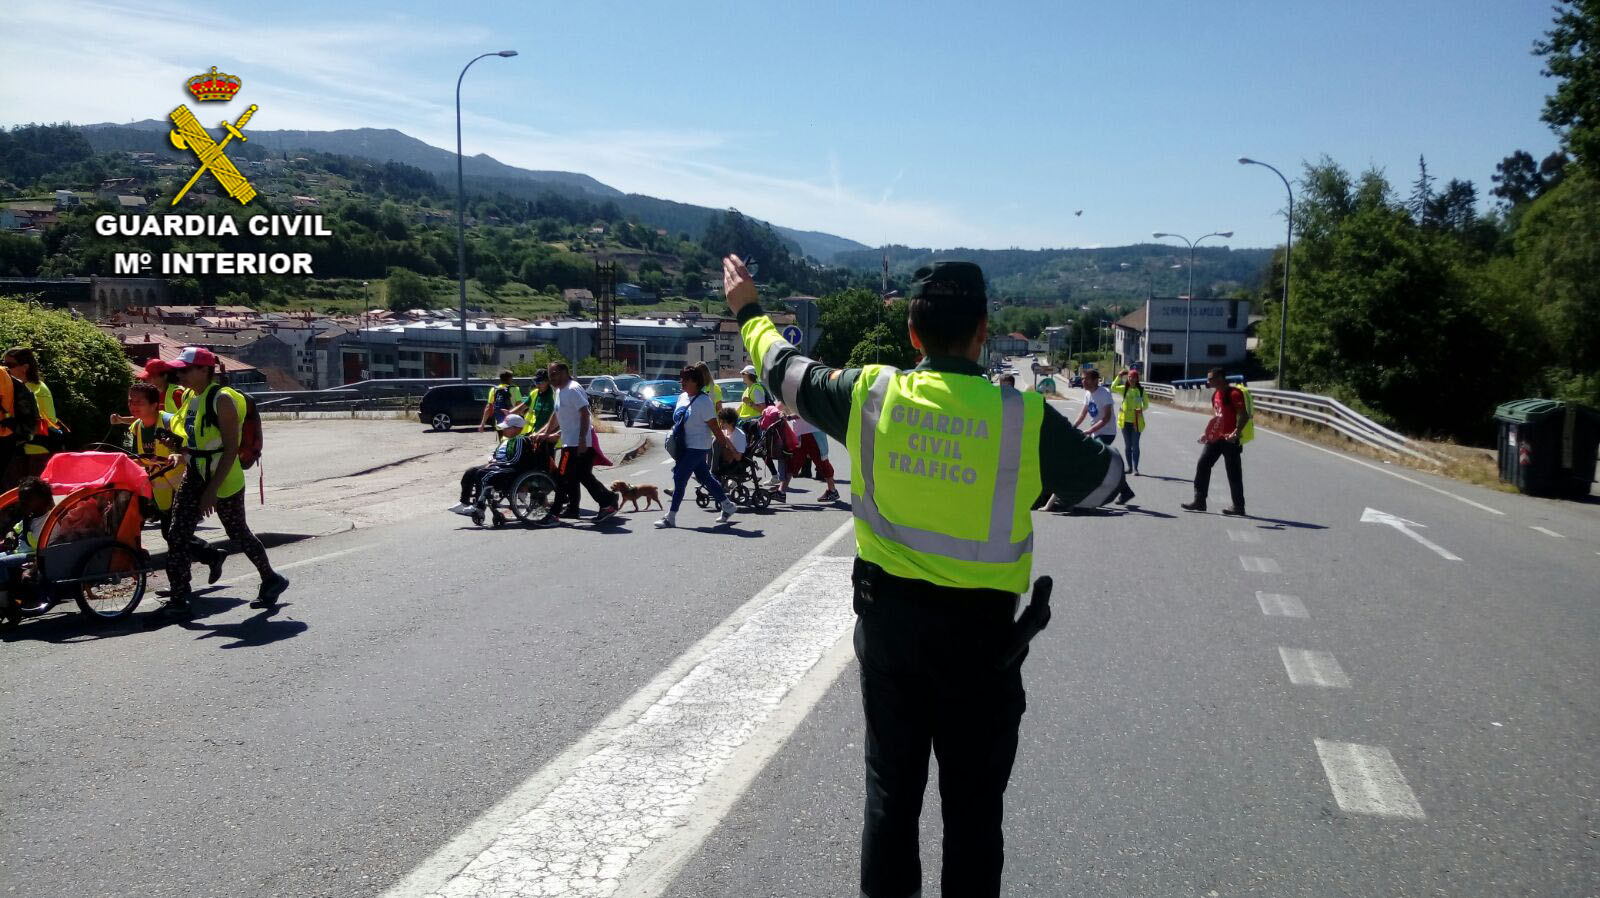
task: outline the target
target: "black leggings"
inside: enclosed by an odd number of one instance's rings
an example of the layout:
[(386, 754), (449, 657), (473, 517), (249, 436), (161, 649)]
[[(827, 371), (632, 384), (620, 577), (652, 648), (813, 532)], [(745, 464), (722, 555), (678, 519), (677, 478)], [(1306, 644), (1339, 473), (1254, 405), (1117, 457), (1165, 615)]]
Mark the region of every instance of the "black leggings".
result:
[[(190, 597), (190, 572), (194, 551), (195, 532), (199, 522), (199, 503), (206, 486), (198, 476), (185, 477), (175, 496), (168, 533), (167, 570), (172, 597), (179, 602)], [(249, 528), (246, 521), (244, 490), (230, 497), (216, 501), (216, 511), (227, 535), (237, 549), (247, 556), (257, 569), (263, 581), (275, 576), (264, 546)]]

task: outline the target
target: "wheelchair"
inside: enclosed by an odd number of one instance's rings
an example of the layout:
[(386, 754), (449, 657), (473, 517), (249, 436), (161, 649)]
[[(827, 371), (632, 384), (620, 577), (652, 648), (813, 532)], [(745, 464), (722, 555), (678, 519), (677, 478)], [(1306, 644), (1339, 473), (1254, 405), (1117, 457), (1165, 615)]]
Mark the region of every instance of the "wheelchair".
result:
[(491, 527), (498, 527), (510, 522), (501, 509), (508, 509), (516, 520), (524, 524), (541, 525), (554, 522), (554, 516), (550, 513), (557, 485), (551, 471), (552, 452), (545, 448), (539, 448), (528, 468), (512, 473), (509, 487), (495, 481), (501, 478), (491, 478), (491, 482), (483, 484), (471, 517), (474, 524), (481, 527), (488, 521)]

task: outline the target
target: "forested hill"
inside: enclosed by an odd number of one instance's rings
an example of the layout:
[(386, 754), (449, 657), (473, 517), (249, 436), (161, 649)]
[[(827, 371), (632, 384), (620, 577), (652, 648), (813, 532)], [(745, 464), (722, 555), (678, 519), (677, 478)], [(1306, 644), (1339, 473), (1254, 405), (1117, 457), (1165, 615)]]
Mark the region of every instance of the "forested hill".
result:
[[(532, 200), (547, 192), (592, 202), (613, 201), (624, 215), (675, 234), (685, 233), (698, 240), (717, 210), (639, 194), (626, 194), (585, 174), (560, 171), (531, 170), (505, 164), (485, 153), (464, 158), (463, 170), (470, 187)], [(329, 131), (282, 130), (249, 132), (250, 141), (228, 151), (246, 158), (260, 158), (289, 151), (310, 151), (402, 163), (439, 175), (442, 183), (452, 183), (456, 170), (456, 154), (395, 130), (366, 128)], [(166, 121), (151, 119), (133, 123), (84, 125), (80, 128), (97, 151), (172, 152), (165, 136), (171, 127)], [(828, 264), (839, 251), (867, 249), (864, 244), (830, 234), (774, 226), (774, 230), (800, 253)]]
[[(1162, 244), (1137, 244), (1128, 246), (1083, 249), (993, 250), (958, 248), (942, 250), (896, 246), (888, 248), (891, 276), (900, 281), (920, 266), (942, 259), (965, 259), (983, 267), (992, 290), (1005, 297), (1032, 303), (1071, 302), (1078, 305), (1143, 298), (1151, 294), (1171, 296), (1188, 292), (1188, 247)], [(1202, 245), (1195, 254), (1194, 284), (1196, 296), (1228, 295), (1239, 289), (1254, 289), (1262, 282), (1274, 250)], [(834, 259), (835, 264), (858, 270), (881, 270), (883, 250), (840, 252)]]

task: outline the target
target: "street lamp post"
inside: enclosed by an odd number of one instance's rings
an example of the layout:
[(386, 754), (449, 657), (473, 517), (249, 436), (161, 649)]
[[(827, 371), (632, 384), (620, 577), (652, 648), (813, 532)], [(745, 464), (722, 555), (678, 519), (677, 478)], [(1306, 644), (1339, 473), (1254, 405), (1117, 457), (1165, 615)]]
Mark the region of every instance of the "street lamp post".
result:
[(1284, 366), (1286, 337), (1287, 307), (1289, 296), (1290, 269), (1291, 265), (1294, 196), (1290, 182), (1277, 168), (1269, 164), (1241, 156), (1237, 161), (1242, 165), (1258, 165), (1268, 168), (1280, 178), (1284, 185), (1288, 194), (1285, 264), (1282, 299), (1280, 311), (1280, 338), (1278, 348), (1277, 371), (1277, 389), (1287, 389)]
[[(1184, 379), (1188, 380), (1191, 376), (1190, 364), (1191, 352), (1191, 334), (1192, 304), (1194, 297), (1193, 275), (1195, 258), (1195, 248), (1198, 243), (1209, 237), (1232, 238), (1233, 231), (1208, 233), (1192, 241), (1180, 234), (1161, 232), (1157, 232), (1152, 236), (1157, 239), (1171, 237), (1183, 240), (1190, 246), (1190, 257), (1188, 271), (1188, 295), (1185, 305), (1186, 310)], [(1148, 321), (1146, 325), (1148, 331), (1150, 325)]]
[(476, 61), (489, 56), (512, 57), (518, 55), (516, 50), (504, 50), (480, 55), (467, 63), (459, 74), (455, 92), (458, 175), (458, 257), (460, 356), (461, 379), (464, 384), (469, 381), (469, 358), (466, 309), (466, 284), (464, 226), (464, 207), (465, 203), (461, 127), (461, 85), (467, 71)]

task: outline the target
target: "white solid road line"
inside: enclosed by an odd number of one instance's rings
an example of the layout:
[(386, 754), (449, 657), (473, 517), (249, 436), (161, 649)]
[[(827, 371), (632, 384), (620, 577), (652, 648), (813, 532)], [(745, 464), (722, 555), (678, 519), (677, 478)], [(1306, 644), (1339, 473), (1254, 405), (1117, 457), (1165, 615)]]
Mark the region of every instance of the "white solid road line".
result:
[(1244, 570), (1248, 572), (1271, 573), (1280, 573), (1281, 569), (1279, 565), (1274, 559), (1256, 556), (1239, 556), (1239, 560)]
[(385, 896), (604, 896), (637, 893), (632, 881), (662, 876), (661, 867), (679, 865), (698, 846), (848, 663), (851, 652), (839, 649), (854, 617), (849, 599), (851, 559), (822, 557), (822, 551), (850, 531), (848, 519), (781, 575), (711, 631), (591, 731), (465, 829), (387, 892)]
[(1380, 466), (1356, 459), (1342, 453), (1282, 434), (1263, 427), (1263, 431), (1294, 443), (1332, 455), (1337, 458), (1377, 471), (1446, 496), (1481, 510), (1497, 515), (1504, 515), (1504, 512), (1439, 487), (1434, 486)]
[(1565, 539), (1564, 535), (1542, 526), (1538, 526), (1530, 525), (1530, 529), (1537, 531), (1551, 537)]
[(1388, 750), (1382, 747), (1315, 739), (1315, 746), (1337, 803), (1345, 812), (1425, 820), (1426, 815)]
[(1288, 676), (1292, 684), (1332, 688), (1349, 688), (1352, 684), (1335, 657), (1330, 652), (1279, 647), (1279, 653)]
[(1238, 543), (1260, 543), (1261, 539), (1260, 535), (1253, 531), (1247, 530), (1228, 530), (1230, 541)]
[(1256, 591), (1256, 597), (1264, 615), (1271, 616), (1279, 616), (1304, 619), (1309, 617), (1306, 607), (1300, 598), (1293, 595), (1270, 593)]

